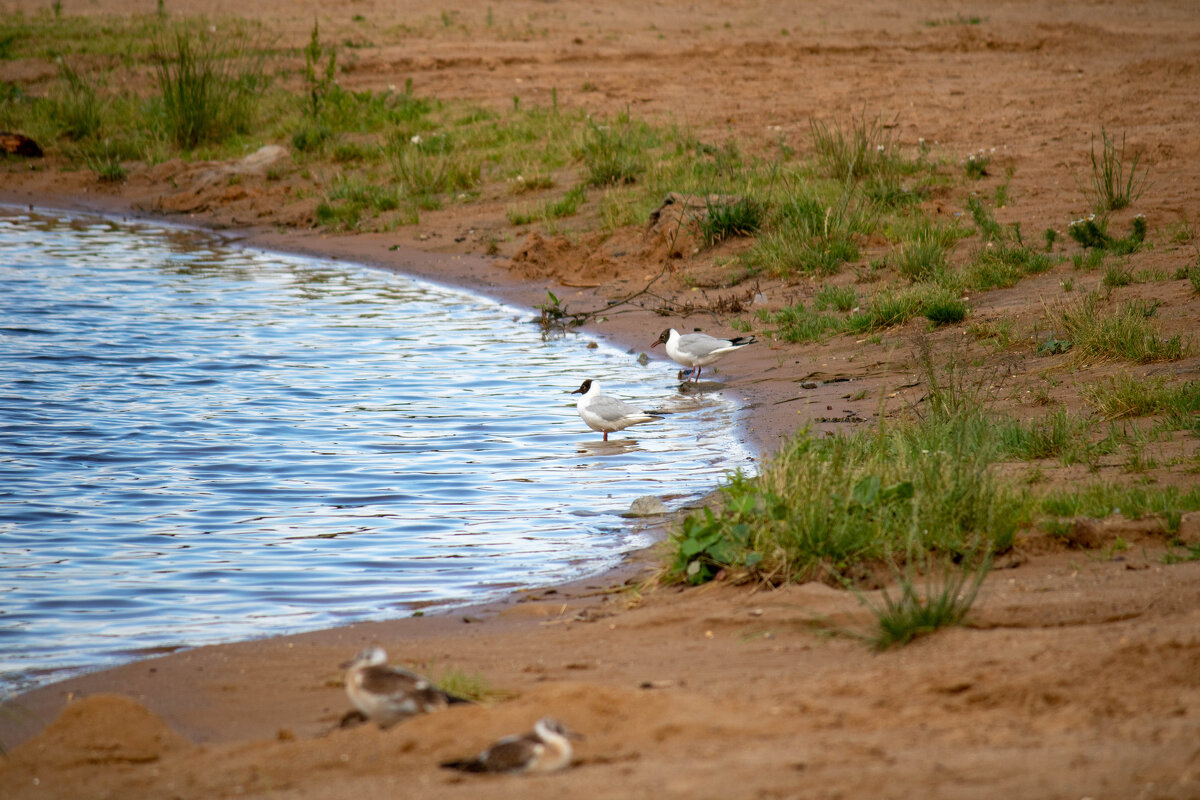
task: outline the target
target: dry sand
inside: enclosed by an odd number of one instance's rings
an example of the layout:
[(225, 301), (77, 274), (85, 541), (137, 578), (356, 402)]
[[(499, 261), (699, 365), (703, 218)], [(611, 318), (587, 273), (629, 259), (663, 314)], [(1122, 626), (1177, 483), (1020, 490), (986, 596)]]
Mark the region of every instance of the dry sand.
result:
[[(616, 575), (517, 596), (486, 608), (187, 651), (67, 681), (23, 695), (0, 716), (0, 793), (6, 798), (421, 797), (879, 797), (1200, 798), (1200, 563), (1163, 564), (1164, 537), (1147, 526), (1116, 521), (1086, 549), (1069, 550), (1031, 531), (985, 585), (970, 624), (882, 654), (830, 629), (862, 631), (871, 618), (854, 596), (817, 583), (772, 590), (716, 584), (693, 590), (637, 590), (624, 584), (654, 565), (648, 555)], [(952, 157), (994, 146), (993, 171), (979, 186), (990, 194), (1011, 166), (1011, 203), (996, 215), (1034, 233), (1084, 214), (1088, 146), (1102, 124), (1142, 150), (1154, 182), (1132, 213), (1146, 214), (1154, 246), (1132, 257), (1130, 267), (1172, 273), (1197, 257), (1165, 232), (1200, 215), (1200, 7), (1194, 2), (1003, 2), (972, 10), (953, 3), (873, 0), (855, 5), (754, 2), (516, 2), (492, 5), (494, 29), (480, 28), (488, 5), (449, 0), (432, 11), (423, 4), (357, 0), (332, 13), (322, 4), (265, 0), (251, 9), (223, 0), (197, 0), (189, 11), (262, 16), (285, 42), (302, 44), (318, 15), (323, 33), (341, 42), (405, 23), (416, 32), (400, 44), (356, 50), (341, 81), (352, 88), (377, 88), (412, 77), (419, 92), (505, 107), (515, 94), (545, 105), (554, 89), (563, 105), (686, 122), (706, 141), (736, 137), (749, 150), (768, 150), (781, 135), (803, 152), (810, 118), (894, 117), (900, 141), (925, 140)], [(38, 172), (6, 167), (0, 201), (157, 216), (219, 229), (237, 241), (370, 263), (480, 290), (529, 308), (550, 288), (579, 310), (635, 293), (663, 263), (663, 243), (641, 229), (590, 242), (530, 238), (504, 221), (505, 197), (425, 216), (418, 227), (385, 234), (331, 235), (304, 227), (313, 205), (264, 180), (214, 184), (204, 173), (221, 165), (167, 164), (136, 172), (118, 189), (98, 184), (88, 173), (56, 171), (52, 156)], [(766, 342), (723, 361), (719, 376), (751, 405), (746, 435), (765, 454), (801, 423), (832, 431), (867, 422), (918, 395), (910, 356), (915, 321), (876, 344), (841, 338), (809, 347)], [(335, 729), (347, 706), (336, 665), (373, 639), (410, 666), (481, 674), (508, 697), (486, 706), (458, 707), (390, 729)], [(439, 760), (470, 755), (496, 736), (525, 729), (548, 712), (585, 734), (574, 769), (545, 778), (463, 777), (437, 768)], [(1067, 372), (1062, 358), (1038, 358), (1020, 341), (1001, 358), (1009, 369), (1008, 411), (1030, 417), (1079, 402), (1076, 387), (1128, 367), (1100, 364)], [(1011, 319), (1026, 334), (1069, 278), (1081, 293), (1098, 285), (1099, 273), (1075, 273), (1070, 264), (972, 300), (973, 320)], [(598, 336), (643, 351), (666, 324), (732, 332), (721, 315), (659, 316), (661, 302), (645, 297), (589, 328)], [(1200, 312), (1186, 280), (1126, 286), (1119, 298), (1154, 297), (1165, 333), (1196, 333)], [(676, 259), (662, 296), (702, 304), (747, 288), (691, 290), (719, 273), (711, 254)], [(756, 287), (773, 307), (813, 293), (820, 283), (763, 281)], [(55, 75), (52, 63), (0, 62), (0, 79), (45, 82)], [(63, 0), (64, 14), (144, 10), (135, 2)], [(1118, 464), (1091, 476), (1045, 463), (1045, 480), (1095, 480), (1122, 475)], [(962, 187), (938, 194), (926, 205), (933, 214), (962, 212)], [(1145, 479), (1194, 486), (1194, 471), (1148, 469)], [(1148, 369), (1195, 376), (1200, 363), (1194, 358)], [(933, 336), (943, 352), (964, 340), (960, 327)], [(501, 259), (480, 258), (489, 234), (502, 234)], [(980, 13), (983, 24), (927, 24)], [(1194, 458), (1196, 443), (1180, 436), (1176, 452)], [(442, 11), (472, 29), (441, 25)], [(1038, 392), (1052, 405), (1023, 402)]]

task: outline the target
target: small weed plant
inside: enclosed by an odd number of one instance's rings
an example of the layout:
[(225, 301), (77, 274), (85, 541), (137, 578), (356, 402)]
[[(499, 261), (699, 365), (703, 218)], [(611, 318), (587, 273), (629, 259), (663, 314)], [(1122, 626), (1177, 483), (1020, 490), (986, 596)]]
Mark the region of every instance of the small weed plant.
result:
[(1141, 152), (1134, 153), (1130, 159), (1126, 153), (1126, 135), (1122, 132), (1119, 148), (1115, 136), (1110, 138), (1108, 132), (1101, 128), (1102, 146), (1098, 156), (1096, 151), (1094, 137), (1090, 152), (1091, 174), (1091, 193), (1093, 206), (1098, 214), (1119, 210), (1128, 206), (1147, 189), (1148, 168), (1139, 175), (1138, 170)]
[(319, 118), (324, 100), (336, 87), (335, 79), (336, 65), (336, 48), (330, 47), (327, 61), (322, 68), (321, 61), (324, 50), (319, 40), (319, 24), (315, 21), (309, 43), (304, 47), (305, 63), (305, 81), (307, 101), (306, 111), (313, 120)]
[[(991, 566), (990, 553), (976, 560), (964, 558), (957, 564), (950, 559), (939, 561), (926, 552), (924, 559), (910, 559), (905, 569), (895, 573), (895, 589), (882, 589), (880, 602), (869, 601), (859, 595), (875, 617), (875, 631), (868, 639), (876, 650), (882, 651), (894, 646), (902, 646), (940, 629), (962, 624), (973, 605)], [(912, 565), (914, 560), (924, 563), (920, 578)]]
[(983, 177), (988, 175), (988, 167), (990, 166), (991, 156), (982, 149), (977, 152), (968, 154), (963, 163), (966, 176), (969, 180), (978, 181)]

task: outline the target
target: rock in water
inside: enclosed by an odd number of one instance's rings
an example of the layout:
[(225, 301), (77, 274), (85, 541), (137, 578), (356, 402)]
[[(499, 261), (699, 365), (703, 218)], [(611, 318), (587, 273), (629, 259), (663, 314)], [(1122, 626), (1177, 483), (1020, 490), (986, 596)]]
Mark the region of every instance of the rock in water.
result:
[(669, 509), (665, 505), (662, 500), (655, 496), (642, 496), (634, 500), (631, 504), (630, 509), (626, 512), (624, 516), (631, 517), (645, 517), (663, 515), (669, 513)]

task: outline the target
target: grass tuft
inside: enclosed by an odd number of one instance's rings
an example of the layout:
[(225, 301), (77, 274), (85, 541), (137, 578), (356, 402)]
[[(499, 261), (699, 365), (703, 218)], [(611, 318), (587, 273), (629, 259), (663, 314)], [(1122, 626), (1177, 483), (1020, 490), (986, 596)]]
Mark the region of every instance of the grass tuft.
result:
[(1189, 381), (1181, 383), (1170, 383), (1165, 376), (1141, 378), (1125, 373), (1110, 377), (1106, 382), (1087, 385), (1082, 390), (1084, 397), (1092, 404), (1103, 419), (1112, 420), (1125, 418), (1164, 415), (1169, 429), (1187, 428), (1195, 429), (1200, 423), (1200, 381)]
[(78, 141), (90, 138), (98, 134), (102, 124), (101, 104), (94, 85), (82, 77), (66, 63), (63, 59), (59, 64), (60, 91), (53, 105), (53, 115), (63, 135), (74, 141)]
[(173, 51), (161, 53), (157, 76), (168, 136), (180, 148), (191, 149), (205, 143), (217, 143), (248, 128), (252, 112), (252, 97), (265, 83), (261, 62), (257, 58), (248, 56), (236, 42), (227, 50), (205, 36), (194, 42), (187, 32), (176, 34)]
[(830, 177), (843, 182), (879, 173), (888, 160), (891, 143), (886, 130), (878, 118), (869, 121), (864, 115), (851, 123), (850, 134), (845, 134), (836, 121), (829, 123), (817, 119), (810, 120), (810, 134), (820, 162)]
[(831, 307), (841, 312), (848, 312), (858, 305), (857, 292), (853, 286), (836, 286), (828, 284), (824, 284), (814, 297), (814, 308), (819, 311), (827, 310)]
[(596, 186), (618, 185), (635, 183), (647, 170), (647, 151), (658, 142), (648, 125), (635, 123), (625, 117), (610, 125), (601, 125), (591, 121), (585, 134), (582, 156), (587, 173), (586, 181), (589, 185)]
[(924, 299), (922, 307), (922, 314), (936, 326), (940, 326), (960, 323), (966, 318), (969, 309), (966, 302), (948, 289), (940, 287), (934, 287)]
[(1192, 350), (1191, 340), (1185, 341), (1181, 335), (1162, 337), (1150, 322), (1157, 305), (1141, 301), (1128, 301), (1115, 313), (1105, 314), (1098, 308), (1098, 296), (1093, 292), (1077, 302), (1060, 307), (1055, 315), (1065, 338), (1072, 346), (1072, 352), (1080, 359), (1118, 359), (1139, 363), (1179, 360)]
[(1093, 248), (1118, 255), (1129, 255), (1142, 247), (1147, 231), (1147, 224), (1144, 217), (1139, 215), (1132, 220), (1130, 234), (1119, 239), (1107, 234), (1107, 219), (1096, 220), (1095, 215), (1071, 222), (1068, 228), (1069, 235), (1085, 248)]
[(1098, 157), (1095, 149), (1093, 137), (1090, 153), (1091, 171), (1091, 192), (1093, 207), (1100, 214), (1125, 208), (1142, 194), (1147, 186), (1148, 168), (1138, 175), (1138, 169), (1141, 153), (1134, 153), (1130, 162), (1126, 164), (1126, 136), (1122, 133), (1119, 149), (1115, 137), (1110, 138), (1107, 132), (1102, 128), (1102, 148)]
[(878, 604), (863, 600), (876, 618), (876, 630), (870, 641), (876, 650), (882, 651), (894, 646), (901, 646), (943, 628), (961, 624), (973, 605), (991, 566), (990, 554), (974, 563), (964, 558), (959, 565), (948, 559), (936, 565), (932, 556), (925, 557), (923, 591), (918, 591), (916, 578), (911, 567), (896, 575), (898, 597), (885, 588), (882, 592), (882, 603)]
[(702, 239), (709, 247), (732, 237), (747, 236), (759, 230), (765, 217), (766, 211), (765, 205), (753, 197), (745, 196), (732, 203), (715, 203), (706, 200), (706, 214), (700, 221), (700, 231)]

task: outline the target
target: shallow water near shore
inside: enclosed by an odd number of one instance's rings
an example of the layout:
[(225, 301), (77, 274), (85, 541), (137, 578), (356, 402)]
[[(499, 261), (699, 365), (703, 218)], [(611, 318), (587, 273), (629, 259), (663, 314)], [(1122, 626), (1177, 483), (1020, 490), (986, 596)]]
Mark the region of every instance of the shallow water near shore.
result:
[[(561, 582), (606, 569), (650, 539), (619, 516), (638, 495), (662, 495), (672, 509), (693, 500), (750, 457), (733, 432), (737, 403), (720, 392), (678, 394), (674, 364), (651, 362), (576, 335), (547, 338), (519, 311), (480, 297), (364, 267), (229, 247), (205, 233), (154, 225), (132, 226), (98, 218), (41, 216), (0, 209), (0, 680), (0, 693), (28, 688), (82, 668), (97, 668), (172, 648), (336, 625), (482, 600), (512, 589)], [(671, 411), (663, 421), (631, 428), (603, 442), (578, 419), (570, 391), (590, 376), (608, 392), (646, 408)]]

